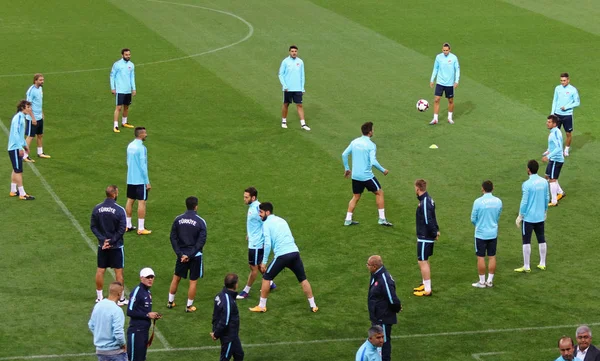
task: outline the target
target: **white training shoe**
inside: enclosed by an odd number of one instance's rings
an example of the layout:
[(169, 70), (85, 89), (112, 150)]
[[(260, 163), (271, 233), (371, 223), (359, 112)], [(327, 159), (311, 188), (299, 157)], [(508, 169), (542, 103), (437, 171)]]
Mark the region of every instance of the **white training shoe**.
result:
[(565, 157), (568, 157), (569, 155), (569, 149), (567, 148), (566, 147), (563, 153)]
[(450, 124), (454, 124), (454, 121), (452, 119), (448, 119), (448, 123)]
[(307, 124), (305, 124), (301, 126), (301, 129), (308, 131), (312, 130), (311, 129)]
[(281, 125), (282, 128), (287, 129), (287, 123), (286, 122), (282, 122)]
[(478, 288), (486, 288), (486, 287), (485, 283), (476, 282), (472, 284), (473, 287)]
[(129, 303), (129, 301), (126, 297), (125, 299), (121, 299), (117, 301), (117, 305), (120, 306), (128, 305)]
[(490, 281), (486, 281), (485, 284), (486, 287), (491, 288), (493, 287), (493, 283)]
[(434, 119), (428, 124), (430, 125), (434, 125), (438, 123), (438, 120)]

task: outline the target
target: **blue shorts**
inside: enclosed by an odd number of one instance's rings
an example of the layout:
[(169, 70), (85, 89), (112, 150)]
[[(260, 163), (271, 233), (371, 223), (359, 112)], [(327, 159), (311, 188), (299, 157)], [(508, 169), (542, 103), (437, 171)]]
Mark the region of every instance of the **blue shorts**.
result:
[(283, 100), (284, 104), (294, 103), (298, 104), (302, 104), (303, 92), (299, 91), (284, 91)]
[(442, 96), (445, 92), (445, 97), (448, 98), (453, 98), (454, 96), (454, 87), (452, 86), (445, 86), (438, 84), (436, 84), (434, 96)]
[(130, 92), (129, 94), (117, 93), (116, 96), (116, 105), (130, 105), (132, 102), (132, 95)]
[(99, 246), (97, 256), (97, 267), (103, 269), (109, 268), (116, 269), (120, 269), (124, 268), (124, 248), (114, 248), (103, 250)]
[(523, 244), (531, 244), (531, 238), (532, 234), (535, 230), (536, 237), (539, 243), (545, 243), (544, 226), (544, 222), (532, 223), (527, 222), (523, 220), (522, 229), (522, 240)]
[(33, 125), (31, 120), (26, 120), (26, 126), (25, 135), (28, 137), (33, 137), (37, 135), (42, 135), (43, 133), (43, 119), (39, 119), (38, 121), (37, 119), (37, 125)]
[(19, 155), (19, 149), (14, 149), (16, 150), (9, 150), (8, 153), (13, 169), (14, 173), (22, 173), (23, 171), (23, 157)]
[(193, 281), (203, 277), (203, 256), (199, 255), (191, 258), (185, 263), (181, 262), (180, 258), (177, 259), (174, 274), (182, 278), (186, 279), (189, 272), (189, 280)]
[(553, 161), (549, 161), (547, 166), (546, 168), (545, 175), (550, 179), (558, 179), (563, 165), (565, 163)]
[(256, 266), (262, 263), (262, 261), (264, 254), (264, 249), (260, 248), (262, 249), (248, 249), (248, 261), (249, 265), (254, 266)]
[(487, 253), (487, 257), (495, 256), (496, 254), (497, 242), (497, 238), (484, 240), (485, 239), (475, 238), (475, 252), (478, 257), (485, 257)]
[(127, 187), (127, 198), (135, 200), (139, 200), (146, 201), (148, 198), (148, 191), (145, 184), (135, 185), (128, 184)]
[(561, 126), (564, 126), (565, 130), (565, 132), (569, 133), (572, 132), (573, 128), (573, 115), (563, 115), (553, 114), (557, 116), (559, 120), (558, 124), (558, 128), (561, 129)]
[(292, 252), (275, 258), (271, 263), (268, 268), (266, 272), (263, 276), (263, 280), (271, 281), (285, 268), (289, 268), (296, 275), (298, 282), (302, 282), (307, 279), (305, 273), (303, 263), (300, 257), (299, 252)]
[(353, 194), (362, 194), (365, 188), (369, 191), (371, 192), (375, 192), (381, 189), (381, 186), (375, 176), (371, 179), (366, 181), (361, 181), (353, 179), (352, 180), (352, 184)]
[(433, 255), (434, 247), (434, 241), (424, 240), (418, 240), (417, 243), (417, 257), (418, 261), (427, 261), (429, 257)]

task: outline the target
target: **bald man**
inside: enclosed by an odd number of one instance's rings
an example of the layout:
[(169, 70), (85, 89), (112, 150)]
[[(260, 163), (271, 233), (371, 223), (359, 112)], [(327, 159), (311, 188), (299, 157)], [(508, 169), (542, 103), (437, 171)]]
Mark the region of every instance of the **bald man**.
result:
[(382, 327), (384, 335), (384, 342), (381, 353), (382, 361), (387, 361), (391, 360), (391, 337), (392, 325), (397, 323), (397, 313), (402, 310), (401, 303), (396, 294), (395, 282), (384, 266), (381, 256), (377, 255), (371, 255), (367, 262), (367, 267), (371, 274), (371, 278), (368, 295), (368, 305), (370, 320), (373, 326), (377, 325)]
[(583, 361), (580, 359), (574, 356), (575, 349), (573, 339), (570, 337), (564, 336), (559, 339), (558, 344), (559, 349), (561, 356), (554, 361)]
[(126, 346), (126, 342), (124, 330), (125, 317), (122, 310), (118, 307), (116, 303), (119, 299), (120, 295), (123, 290), (123, 285), (119, 282), (112, 282), (110, 285), (108, 298), (99, 301), (95, 306), (88, 324), (90, 330), (94, 336), (94, 344), (96, 347), (96, 354), (99, 361), (111, 360), (116, 361), (127, 361)]

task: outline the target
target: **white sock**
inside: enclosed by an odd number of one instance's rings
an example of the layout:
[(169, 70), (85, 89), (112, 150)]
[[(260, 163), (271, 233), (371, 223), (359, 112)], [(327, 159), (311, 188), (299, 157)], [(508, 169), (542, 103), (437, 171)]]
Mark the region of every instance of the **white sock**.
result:
[(188, 299), (187, 302), (187, 307), (189, 307), (193, 305), (194, 300), (192, 299)]
[(523, 247), (524, 269), (530, 269), (530, 263), (531, 245), (529, 244), (524, 244)]
[(169, 293), (168, 298), (168, 302), (174, 302), (175, 298), (175, 294), (173, 294)]
[(431, 281), (430, 279), (428, 280), (423, 280), (424, 288), (426, 289), (424, 289), (426, 293), (432, 292), (431, 291)]
[(557, 198), (558, 188), (556, 182), (550, 182), (550, 183), (551, 203), (555, 203), (557, 202)]
[(487, 282), (491, 283), (493, 282), (494, 274), (489, 273), (488, 276)]
[(301, 126), (307, 125), (306, 124), (304, 119), (303, 119), (300, 120)]
[(37, 152), (38, 156), (39, 154), (43, 154), (43, 147), (37, 147)]
[(23, 159), (25, 159), (29, 157), (28, 153), (26, 152), (24, 152), (23, 157)]
[(132, 228), (132, 218), (130, 217), (126, 217), (126, 227), (130, 229)]
[(351, 221), (352, 219), (352, 217), (353, 213), (351, 212), (347, 212), (347, 214), (345, 220), (347, 221)]
[(434, 116), (433, 120), (438, 120), (438, 114), (434, 114)]
[(452, 120), (453, 112), (448, 112), (448, 119), (451, 120)]
[(266, 308), (267, 300), (267, 298), (264, 298), (260, 297), (259, 306), (259, 307), (264, 308)]
[(122, 124), (126, 124), (127, 122), (127, 117), (122, 117)]
[(144, 227), (144, 219), (138, 219), (138, 230), (142, 230), (146, 229)]
[(547, 244), (547, 243), (544, 242), (539, 244), (540, 261), (540, 265), (545, 267), (546, 265)]
[(378, 209), (379, 217), (381, 219), (386, 219), (385, 216), (385, 211), (382, 207), (382, 209)]
[(17, 184), (15, 183), (11, 183), (11, 188), (10, 188), (11, 190), (10, 191), (14, 193), (17, 192)]
[(566, 146), (565, 149), (567, 152), (570, 150), (570, 146)]
[(564, 194), (564, 192), (559, 183), (558, 180), (555, 182), (557, 186), (558, 194)]
[(315, 302), (314, 297), (310, 297), (312, 298), (308, 298), (308, 301), (311, 308), (312, 308), (316, 307), (316, 303)]
[(97, 299), (102, 300), (103, 298), (103, 290), (96, 290), (97, 295)]
[(270, 280), (269, 284), (272, 285), (273, 285), (273, 280)]
[(286, 118), (282, 118), (282, 123), (286, 123)]
[(116, 121), (114, 121), (114, 127), (117, 128), (118, 128), (118, 122)]
[(21, 187), (18, 187), (18, 191), (20, 196), (23, 196), (27, 194), (25, 191), (23, 186), (19, 186)]
[(479, 275), (479, 283), (483, 284), (484, 282), (485, 284), (485, 274), (483, 275)]
[(246, 285), (243, 290), (244, 291), (242, 292), (249, 293), (251, 289), (251, 286)]
[(124, 302), (125, 298), (125, 293), (123, 290), (120, 294), (120, 300), (123, 300)]

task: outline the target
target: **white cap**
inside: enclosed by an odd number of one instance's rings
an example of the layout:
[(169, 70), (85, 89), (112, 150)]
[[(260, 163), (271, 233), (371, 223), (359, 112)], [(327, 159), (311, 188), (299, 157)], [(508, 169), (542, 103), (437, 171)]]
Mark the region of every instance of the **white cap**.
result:
[(152, 269), (148, 267), (144, 268), (140, 271), (140, 277), (145, 277), (143, 278), (150, 276), (154, 276), (154, 273)]

